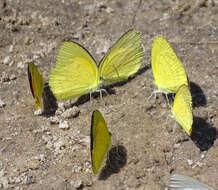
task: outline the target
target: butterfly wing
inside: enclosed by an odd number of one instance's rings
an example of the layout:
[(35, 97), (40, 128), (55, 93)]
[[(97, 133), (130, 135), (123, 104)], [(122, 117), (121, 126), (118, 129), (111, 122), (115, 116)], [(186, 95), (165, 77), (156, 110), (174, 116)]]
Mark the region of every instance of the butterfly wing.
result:
[(200, 182), (189, 177), (177, 174), (173, 174), (170, 179), (170, 190), (216, 190), (208, 186), (207, 185)]
[(188, 82), (186, 73), (182, 64), (178, 58), (177, 57), (174, 51), (168, 42), (163, 37), (159, 36), (154, 40), (152, 47), (152, 69), (154, 78), (154, 82), (157, 87), (162, 91), (168, 93), (176, 93), (176, 92), (180, 86), (184, 84), (188, 86)]
[(103, 161), (106, 154), (110, 148), (111, 146), (111, 136), (109, 132), (105, 121), (103, 117), (99, 111), (97, 110), (93, 112), (92, 116), (91, 135), (90, 133), (91, 141), (91, 145), (90, 150), (91, 148), (91, 154), (92, 166), (94, 174), (96, 174), (98, 171)]
[(141, 40), (140, 33), (135, 30), (131, 30), (126, 33), (112, 46), (103, 59), (100, 64), (99, 70), (100, 76), (101, 79), (106, 83), (112, 83), (121, 81), (126, 79), (137, 72), (142, 62), (142, 60), (144, 55), (143, 48)]
[(193, 118), (192, 113), (192, 99), (191, 94), (189, 89), (186, 85), (182, 85), (176, 94), (172, 108), (172, 111), (173, 115), (178, 123), (180, 124), (187, 133), (189, 135), (191, 135), (192, 131)]
[(88, 52), (87, 50), (86, 50), (78, 44), (74, 42), (64, 42), (61, 47), (57, 56), (56, 64), (50, 73), (49, 82), (50, 87), (56, 98), (61, 100), (66, 99), (73, 98), (87, 93), (94, 89), (96, 89), (99, 83), (99, 78), (98, 69), (94, 60)]
[(43, 78), (41, 74), (38, 70), (34, 63), (29, 63), (28, 66), (28, 77), (31, 91), (34, 99), (35, 105), (37, 109), (41, 109), (42, 107), (42, 96), (44, 84), (43, 82)]

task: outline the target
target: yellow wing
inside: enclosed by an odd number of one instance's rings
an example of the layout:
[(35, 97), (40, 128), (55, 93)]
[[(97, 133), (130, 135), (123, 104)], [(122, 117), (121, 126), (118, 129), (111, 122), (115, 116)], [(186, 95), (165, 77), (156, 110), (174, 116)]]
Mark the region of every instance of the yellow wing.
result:
[(92, 166), (94, 174), (96, 174), (98, 171), (104, 159), (104, 158), (111, 146), (111, 135), (108, 130), (107, 125), (103, 117), (99, 111), (97, 110), (93, 112), (92, 116), (91, 135), (90, 133), (91, 141), (91, 146), (90, 148), (91, 152)]
[(157, 87), (162, 91), (168, 93), (176, 93), (179, 87), (184, 84), (188, 86), (188, 82), (187, 78), (186, 73), (182, 64), (178, 58), (177, 57), (174, 51), (168, 42), (163, 37), (159, 36), (154, 40), (152, 47), (152, 69), (154, 78), (154, 82)]
[(101, 80), (106, 83), (111, 83), (118, 82), (123, 80), (128, 79), (128, 77), (136, 73), (140, 67), (144, 55), (143, 48), (140, 35), (136, 30), (131, 30), (126, 33), (112, 46), (103, 59), (100, 64), (100, 66), (99, 71)]
[(35, 105), (37, 109), (41, 109), (43, 105), (42, 104), (42, 95), (44, 86), (43, 79), (43, 78), (41, 74), (38, 70), (34, 63), (29, 63), (28, 66), (28, 77), (31, 91), (34, 99)]
[(78, 44), (73, 42), (65, 42), (61, 47), (59, 53), (58, 53), (55, 67), (51, 71), (49, 79), (49, 84), (51, 88), (52, 92), (53, 92), (57, 99), (67, 99), (76, 97), (87, 93), (97, 88), (99, 84), (99, 78), (98, 69), (94, 60), (88, 52), (82, 47)]
[(192, 131), (193, 118), (192, 113), (192, 99), (191, 94), (189, 89), (186, 85), (182, 85), (176, 94), (173, 105), (171, 109), (174, 117), (179, 124), (181, 125), (188, 135), (191, 135)]

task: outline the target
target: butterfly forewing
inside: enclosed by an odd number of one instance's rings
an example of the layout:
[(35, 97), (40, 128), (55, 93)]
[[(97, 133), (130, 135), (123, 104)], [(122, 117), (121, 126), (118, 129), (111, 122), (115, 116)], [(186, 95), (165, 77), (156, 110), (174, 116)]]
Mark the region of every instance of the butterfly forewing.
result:
[(154, 78), (154, 82), (157, 87), (162, 91), (168, 93), (176, 93), (176, 92), (180, 86), (184, 84), (188, 86), (188, 82), (186, 73), (182, 64), (176, 55), (174, 51), (168, 42), (163, 37), (159, 36), (154, 40), (152, 47), (152, 69)]
[(57, 56), (57, 62), (55, 66), (52, 70), (50, 74), (49, 83), (52, 91), (57, 99), (67, 99), (76, 97), (87, 93), (98, 88), (99, 82), (99, 78), (98, 69), (94, 60), (88, 52), (81, 46), (76, 43), (72, 42), (65, 42), (61, 47), (59, 52)]
[(141, 40), (141, 37), (139, 32), (135, 30), (130, 30), (121, 37), (110, 49), (103, 59), (100, 64), (99, 72), (100, 74), (100, 78), (106, 83), (111, 83), (118, 82), (123, 80), (128, 79), (128, 77), (136, 73), (140, 67), (141, 63), (142, 65), (142, 60), (144, 56), (143, 48)]

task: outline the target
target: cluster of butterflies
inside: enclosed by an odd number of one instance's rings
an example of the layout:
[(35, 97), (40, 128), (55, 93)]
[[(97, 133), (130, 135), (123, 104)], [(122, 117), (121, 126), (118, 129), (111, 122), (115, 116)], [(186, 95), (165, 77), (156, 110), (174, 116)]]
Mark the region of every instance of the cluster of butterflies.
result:
[[(49, 77), (49, 85), (52, 92), (58, 100), (64, 100), (77, 97), (89, 93), (96, 91), (105, 91), (102, 86), (119, 82), (127, 79), (138, 71), (142, 63), (144, 55), (144, 51), (141, 39), (140, 33), (133, 29), (124, 34), (109, 50), (101, 61), (99, 67), (97, 65), (94, 59), (86, 49), (80, 45), (74, 42), (64, 42), (61, 46), (56, 59), (56, 65), (52, 70)], [(177, 121), (184, 129), (188, 135), (191, 135), (193, 119), (192, 112), (192, 99), (190, 91), (188, 78), (182, 64), (176, 55), (169, 43), (163, 37), (159, 36), (154, 40), (152, 47), (152, 68), (155, 84), (158, 88), (158, 90), (154, 91), (155, 95), (159, 92), (167, 94), (170, 93), (176, 93), (173, 104), (171, 108), (173, 115)], [(92, 166), (94, 174), (98, 173), (105, 156), (108, 152), (111, 146), (111, 135), (107, 127), (107, 125), (101, 113), (97, 110), (95, 110), (92, 115), (91, 134), (90, 133), (91, 143), (91, 154)], [(28, 75), (31, 91), (34, 98), (36, 108), (40, 110), (43, 109), (42, 95), (44, 86), (43, 78), (34, 63), (30, 63), (28, 66)], [(179, 177), (175, 177), (172, 179), (178, 187), (184, 187), (188, 184), (181, 182), (181, 176)], [(189, 181), (184, 177), (182, 181)]]

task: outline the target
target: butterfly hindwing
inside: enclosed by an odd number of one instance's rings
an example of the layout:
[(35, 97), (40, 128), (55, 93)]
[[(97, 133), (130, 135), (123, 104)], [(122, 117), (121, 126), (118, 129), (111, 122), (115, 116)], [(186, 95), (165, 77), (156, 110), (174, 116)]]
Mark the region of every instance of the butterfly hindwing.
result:
[(99, 111), (97, 110), (95, 110), (92, 115), (91, 134), (90, 133), (91, 141), (91, 148), (90, 146), (91, 154), (92, 166), (94, 174), (96, 174), (98, 171), (103, 161), (105, 156), (109, 150), (111, 146), (111, 136), (108, 130), (107, 125), (103, 117)]
[(41, 109), (43, 105), (42, 100), (42, 95), (44, 86), (43, 79), (42, 75), (41, 74), (38, 70), (34, 63), (29, 63), (28, 66), (28, 77), (31, 91), (34, 99), (35, 105), (37, 109)]
[(189, 135), (191, 135), (192, 131), (193, 118), (192, 111), (192, 99), (191, 94), (189, 89), (186, 85), (182, 85), (176, 94), (172, 108), (172, 112), (174, 117), (176, 120), (183, 128), (187, 133)]

